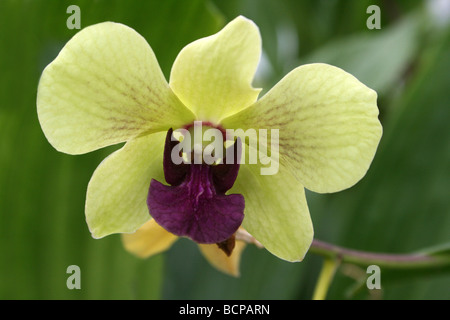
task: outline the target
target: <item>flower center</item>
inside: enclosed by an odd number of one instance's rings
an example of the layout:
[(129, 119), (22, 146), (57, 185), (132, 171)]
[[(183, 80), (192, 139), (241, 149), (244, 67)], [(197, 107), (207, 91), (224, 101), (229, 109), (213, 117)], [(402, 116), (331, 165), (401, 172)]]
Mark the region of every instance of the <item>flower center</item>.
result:
[[(157, 223), (170, 232), (179, 236), (186, 236), (199, 243), (222, 243), (231, 238), (241, 224), (244, 217), (244, 208), (245, 204), (243, 196), (239, 194), (224, 195), (232, 186), (237, 177), (239, 165), (235, 160), (231, 165), (223, 161), (219, 164), (193, 163), (175, 163), (172, 158), (175, 149), (180, 142), (172, 137), (172, 128), (166, 136), (163, 165), (165, 178), (170, 187), (152, 179), (150, 186), (147, 202), (150, 213)], [(237, 146), (241, 143), (239, 138), (231, 148), (234, 148), (234, 157), (237, 158)]]
[(212, 122), (206, 121), (195, 121), (185, 126), (182, 128), (191, 132), (194, 130), (197, 125), (201, 126), (203, 128), (209, 128), (219, 130), (225, 140), (226, 136), (226, 132), (224, 128), (222, 126), (213, 124)]

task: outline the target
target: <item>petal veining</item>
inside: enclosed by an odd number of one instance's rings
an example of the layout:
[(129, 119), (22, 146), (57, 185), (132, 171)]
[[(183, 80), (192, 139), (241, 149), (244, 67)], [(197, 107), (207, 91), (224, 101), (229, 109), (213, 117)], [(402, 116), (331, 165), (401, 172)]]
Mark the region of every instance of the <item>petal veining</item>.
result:
[(43, 72), (38, 86), (37, 103), (38, 116), (43, 131), (50, 143), (59, 151), (72, 154), (86, 153), (102, 147), (126, 141), (141, 134), (167, 130), (170, 126), (180, 126), (192, 120), (193, 115), (178, 99), (172, 92), (167, 83), (151, 48), (143, 37), (134, 30), (122, 24), (110, 22), (106, 22), (83, 28), (64, 47), (54, 61), (47, 66)]
[(235, 115), (223, 120), (223, 125), (228, 128), (279, 129), (279, 142), (280, 162), (289, 167), (305, 187), (313, 191), (323, 193), (339, 191), (351, 187), (363, 177), (370, 166), (382, 134), (382, 128), (378, 119), (377, 96), (376, 92), (367, 87), (350, 74), (336, 67), (324, 64), (312, 64), (299, 67), (288, 74), (263, 97), (252, 106)]

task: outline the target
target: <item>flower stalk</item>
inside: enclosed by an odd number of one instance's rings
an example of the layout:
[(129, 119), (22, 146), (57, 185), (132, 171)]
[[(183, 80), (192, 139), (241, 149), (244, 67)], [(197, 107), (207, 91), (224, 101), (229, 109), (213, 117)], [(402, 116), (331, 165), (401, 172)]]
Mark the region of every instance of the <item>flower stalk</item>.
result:
[(423, 253), (397, 254), (380, 253), (363, 251), (350, 249), (331, 244), (320, 240), (314, 239), (310, 248), (309, 252), (319, 255), (327, 259), (338, 259), (343, 263), (349, 263), (361, 266), (377, 265), (381, 268), (411, 269), (422, 268), (437, 268), (450, 265), (450, 259), (447, 257), (435, 256)]
[[(321, 256), (327, 260), (336, 261), (340, 263), (348, 263), (360, 266), (378, 265), (380, 268), (401, 269), (442, 268), (446, 266), (450, 266), (450, 257), (446, 256), (436, 255), (424, 253), (395, 254), (364, 251), (351, 249), (335, 245), (318, 239), (314, 239), (308, 252), (314, 254)], [(249, 244), (254, 244), (261, 248), (263, 246), (253, 238), (250, 234), (238, 232), (235, 239), (243, 241)]]
[(341, 262), (337, 259), (325, 258), (323, 262), (322, 270), (321, 270), (318, 281), (315, 288), (313, 296), (313, 300), (325, 300), (328, 289), (330, 286), (337, 269)]
[[(447, 252), (447, 246), (442, 247), (437, 250), (424, 250), (420, 252), (405, 254), (397, 254), (373, 252), (351, 249), (339, 246), (314, 238), (308, 252), (314, 254), (324, 257), (323, 265), (313, 294), (313, 300), (325, 300), (328, 291), (338, 267), (342, 264), (349, 264), (364, 267), (375, 265), (383, 269), (399, 270), (404, 272), (409, 271), (432, 271), (441, 270), (450, 268), (450, 256)], [(253, 244), (260, 248), (264, 248), (262, 244), (255, 239), (245, 230), (239, 229), (235, 238), (248, 244)]]

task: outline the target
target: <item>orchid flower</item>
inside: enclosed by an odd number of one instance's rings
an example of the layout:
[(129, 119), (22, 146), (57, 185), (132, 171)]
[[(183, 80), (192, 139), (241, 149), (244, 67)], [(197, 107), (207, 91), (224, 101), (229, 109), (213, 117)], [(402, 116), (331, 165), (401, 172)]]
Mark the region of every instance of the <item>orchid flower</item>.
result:
[[(174, 62), (168, 84), (150, 46), (135, 30), (119, 23), (105, 22), (84, 28), (67, 43), (56, 58), (44, 70), (39, 83), (37, 99), (38, 116), (43, 131), (50, 144), (59, 151), (70, 154), (83, 154), (107, 146), (125, 142), (123, 147), (106, 158), (95, 171), (88, 185), (85, 211), (88, 227), (94, 238), (101, 238), (111, 234), (122, 233), (126, 249), (141, 256), (147, 256), (166, 250), (179, 237), (187, 237), (198, 243), (211, 263), (229, 273), (236, 274), (243, 245), (238, 240), (234, 248), (234, 235), (239, 230), (246, 230), (272, 254), (287, 261), (302, 261), (313, 239), (313, 227), (305, 196), (305, 188), (318, 193), (338, 192), (354, 185), (365, 175), (375, 154), (383, 130), (378, 119), (377, 94), (348, 73), (336, 67), (325, 64), (307, 64), (294, 69), (258, 100), (260, 90), (251, 87), (261, 54), (261, 39), (258, 27), (245, 17), (239, 16), (214, 35), (194, 41), (182, 49)], [(168, 155), (179, 142), (173, 138), (173, 131), (182, 128), (187, 130), (199, 121), (205, 126), (224, 132), (229, 129), (279, 130), (277, 174), (261, 175), (265, 163), (247, 164), (173, 164)], [(240, 136), (230, 148), (235, 148), (240, 144), (246, 147), (242, 157), (251, 150), (244, 136)], [(275, 150), (268, 144), (269, 153)]]

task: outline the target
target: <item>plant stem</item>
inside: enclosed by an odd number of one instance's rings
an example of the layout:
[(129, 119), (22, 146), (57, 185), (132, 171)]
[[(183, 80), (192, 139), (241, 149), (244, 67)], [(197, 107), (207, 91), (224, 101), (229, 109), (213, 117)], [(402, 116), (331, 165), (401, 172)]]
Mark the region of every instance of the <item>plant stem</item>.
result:
[(313, 296), (313, 300), (325, 300), (327, 292), (339, 264), (339, 261), (336, 259), (325, 258), (323, 264), (319, 277), (318, 281), (315, 288)]
[(416, 253), (408, 254), (398, 254), (378, 253), (355, 250), (334, 245), (320, 240), (314, 239), (311, 245), (309, 252), (320, 255), (329, 259), (339, 259), (345, 263), (350, 263), (361, 266), (376, 265), (383, 267), (403, 269), (408, 268), (408, 269), (419, 268), (438, 267), (449, 264), (448, 259), (443, 259), (439, 257), (423, 254)]
[[(314, 239), (309, 250), (310, 253), (319, 255), (327, 259), (336, 260), (343, 263), (349, 263), (361, 266), (376, 265), (380, 267), (395, 269), (412, 269), (439, 268), (450, 265), (450, 258), (447, 256), (440, 256), (421, 253), (399, 254), (379, 253), (356, 250), (346, 248), (331, 244), (320, 240)], [(257, 246), (261, 248), (264, 247), (245, 230), (239, 229), (236, 235), (236, 240), (240, 240)]]

